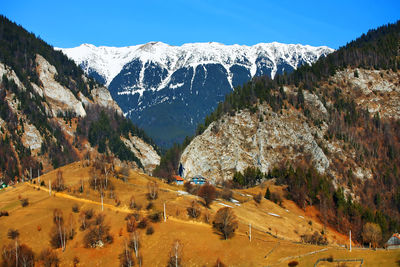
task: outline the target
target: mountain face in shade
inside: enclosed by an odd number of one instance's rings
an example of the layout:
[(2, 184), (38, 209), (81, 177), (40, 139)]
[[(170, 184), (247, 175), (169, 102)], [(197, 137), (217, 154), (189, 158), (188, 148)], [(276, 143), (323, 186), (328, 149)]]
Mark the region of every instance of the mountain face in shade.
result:
[(122, 109), (125, 115), (142, 128), (161, 146), (167, 147), (176, 142), (181, 142), (185, 136), (192, 135), (199, 122), (203, 121), (206, 116), (213, 111), (219, 102), (224, 100), (225, 95), (255, 76), (267, 75), (273, 77), (277, 74), (291, 71), (304, 64), (311, 64), (321, 57), (333, 52), (331, 48), (276, 43), (263, 43), (252, 46), (228, 45), (217, 43), (191, 43), (180, 46), (172, 46), (158, 42), (152, 42), (147, 44), (120, 48), (112, 47), (98, 47), (86, 44), (73, 48), (61, 49), (66, 55), (72, 59), (90, 76), (107, 86), (113, 98)]

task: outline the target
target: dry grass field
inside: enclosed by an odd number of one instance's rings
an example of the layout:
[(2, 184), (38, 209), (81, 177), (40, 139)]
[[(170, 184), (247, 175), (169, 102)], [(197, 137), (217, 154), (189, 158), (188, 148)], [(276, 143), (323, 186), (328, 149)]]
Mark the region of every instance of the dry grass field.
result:
[[(300, 266), (312, 266), (320, 258), (348, 259), (361, 258), (365, 261), (363, 266), (399, 266), (400, 251), (372, 250), (355, 249), (351, 252), (339, 246), (348, 242), (345, 236), (339, 234), (332, 229), (326, 229), (330, 246), (320, 246), (300, 244), (300, 235), (322, 230), (323, 226), (318, 219), (318, 211), (311, 209), (304, 211), (298, 208), (293, 202), (285, 200), (280, 206), (270, 201), (264, 199), (258, 205), (251, 196), (259, 192), (265, 193), (266, 187), (270, 187), (271, 191), (279, 193), (280, 188), (268, 184), (245, 190), (235, 190), (233, 196), (239, 203), (228, 202), (218, 199), (212, 203), (210, 210), (201, 205), (202, 216), (195, 220), (189, 219), (186, 210), (192, 200), (201, 201), (198, 197), (181, 193), (184, 187), (165, 184), (144, 174), (131, 171), (126, 182), (114, 178), (110, 178), (115, 187), (114, 192), (120, 201), (120, 205), (116, 205), (115, 200), (106, 195), (104, 199), (104, 211), (101, 210), (99, 193), (89, 188), (88, 183), (90, 167), (82, 167), (81, 163), (77, 162), (61, 168), (65, 182), (69, 189), (62, 192), (52, 192), (50, 197), (47, 186), (38, 188), (37, 184), (23, 183), (0, 191), (0, 211), (9, 211), (9, 216), (0, 217), (0, 247), (12, 241), (7, 238), (7, 231), (11, 228), (19, 229), (20, 234), (19, 241), (31, 247), (37, 256), (43, 248), (50, 247), (50, 231), (53, 225), (53, 210), (57, 208), (62, 210), (65, 219), (72, 215), (77, 233), (73, 240), (68, 241), (64, 253), (60, 248), (56, 250), (61, 261), (61, 266), (73, 266), (73, 259), (76, 255), (81, 262), (76, 266), (119, 266), (119, 256), (129, 235), (127, 231), (125, 218), (128, 214), (136, 212), (143, 217), (155, 211), (163, 211), (163, 204), (166, 204), (167, 220), (151, 224), (154, 229), (153, 235), (147, 235), (145, 229), (139, 229), (141, 245), (139, 250), (143, 260), (143, 266), (166, 266), (173, 241), (179, 239), (183, 247), (182, 260), (183, 266), (214, 266), (218, 258), (228, 266), (287, 266), (290, 261), (298, 261)], [(102, 248), (85, 248), (83, 244), (84, 232), (79, 230), (79, 213), (71, 212), (74, 204), (78, 205), (80, 211), (92, 208), (97, 213), (104, 213), (106, 222), (110, 225), (114, 242)], [(238, 219), (239, 227), (232, 239), (222, 240), (221, 236), (214, 232), (210, 223), (206, 223), (203, 215), (209, 212), (211, 220), (218, 209), (225, 205), (231, 206)], [(153, 201), (153, 207), (147, 211), (147, 184), (149, 180), (157, 181), (159, 186), (159, 197)], [(47, 185), (49, 180), (55, 180), (57, 171), (53, 171), (40, 177)], [(142, 208), (138, 212), (128, 208), (131, 196)], [(317, 266), (357, 266), (349, 264), (322, 262)], [(23, 208), (19, 201), (24, 198), (29, 198), (29, 205)], [(82, 178), (84, 182), (84, 192), (80, 194), (78, 189)], [(250, 222), (252, 226), (252, 239), (250, 243), (248, 234)]]

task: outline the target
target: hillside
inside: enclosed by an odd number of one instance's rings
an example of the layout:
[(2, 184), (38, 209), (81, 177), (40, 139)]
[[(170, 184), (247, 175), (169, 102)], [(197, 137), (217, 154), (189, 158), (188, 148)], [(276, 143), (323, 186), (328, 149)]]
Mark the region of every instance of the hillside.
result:
[(216, 182), (231, 180), (238, 186), (251, 186), (265, 179), (277, 178), (276, 183), (289, 185), (285, 193), (301, 207), (313, 206), (329, 211), (325, 217), (335, 228), (344, 233), (351, 227), (356, 239), (362, 240), (361, 231), (366, 221), (379, 224), (385, 238), (391, 235), (398, 227), (400, 220), (400, 199), (398, 167), (400, 163), (398, 154), (400, 150), (399, 119), (400, 75), (399, 71), (400, 23), (398, 22), (371, 31), (310, 66), (303, 66), (289, 75), (277, 75), (273, 80), (266, 77), (256, 78), (227, 96), (214, 112), (206, 118), (204, 124), (199, 125), (196, 138), (186, 140), (183, 145), (174, 147), (161, 160), (161, 164), (155, 173), (166, 178), (177, 169), (180, 161), (185, 169), (185, 177), (190, 178), (196, 175), (202, 175)]
[(310, 64), (332, 52), (331, 48), (275, 43), (261, 43), (253, 46), (237, 45), (225, 45), (218, 43), (191, 43), (180, 46), (173, 46), (159, 42), (153, 42), (145, 44), (127, 47), (98, 47), (86, 44), (74, 48), (60, 49), (72, 59), (90, 76), (107, 85), (113, 98), (120, 106), (128, 118), (141, 127), (162, 147), (170, 147), (173, 143), (180, 142), (187, 136), (193, 135), (196, 127), (217, 105), (229, 93), (236, 87), (242, 85), (253, 77), (265, 75), (273, 77), (277, 74), (289, 73), (300, 66), (306, 64)]
[[(267, 186), (273, 193), (282, 194), (282, 188), (268, 183), (247, 190), (233, 190), (233, 198), (239, 201), (235, 203), (221, 199), (214, 201), (209, 209), (200, 205), (201, 215), (198, 219), (189, 219), (186, 210), (192, 200), (203, 202), (199, 197), (185, 193), (182, 187), (164, 184), (153, 178), (138, 172), (122, 170), (108, 173), (108, 182), (113, 185), (113, 190), (107, 189), (104, 199), (104, 211), (102, 211), (99, 192), (90, 186), (90, 180), (96, 172), (101, 180), (105, 177), (96, 161), (73, 163), (35, 179), (32, 183), (23, 183), (0, 191), (0, 211), (7, 211), (10, 215), (0, 217), (0, 243), (6, 245), (10, 243), (14, 245), (14, 241), (7, 238), (7, 233), (10, 228), (17, 229), (19, 233), (18, 242), (32, 248), (36, 260), (40, 262), (40, 254), (43, 249), (51, 247), (51, 238), (53, 231), (53, 212), (56, 208), (62, 212), (66, 227), (74, 229), (73, 240), (67, 240), (65, 250), (53, 249), (60, 261), (60, 266), (72, 266), (74, 257), (78, 257), (80, 266), (117, 266), (128, 241), (132, 238), (132, 233), (127, 232), (127, 214), (134, 214), (139, 218), (135, 223), (140, 242), (139, 255), (143, 266), (166, 266), (174, 240), (178, 239), (182, 245), (181, 263), (185, 266), (213, 266), (218, 259), (228, 266), (258, 266), (263, 265), (286, 266), (291, 260), (297, 260), (301, 266), (309, 266), (315, 263), (317, 259), (332, 256), (336, 259), (346, 259), (363, 258), (365, 266), (392, 266), (400, 256), (399, 251), (371, 251), (358, 249), (354, 242), (352, 253), (340, 246), (348, 243), (347, 237), (339, 234), (331, 228), (324, 229), (329, 242), (328, 246), (309, 245), (300, 243), (301, 235), (322, 231), (323, 225), (318, 218), (318, 212), (312, 208), (302, 211), (292, 201), (284, 200), (280, 206), (264, 198), (259, 205), (251, 197), (259, 192), (264, 193)], [(103, 247), (89, 248), (84, 247), (85, 237), (90, 230), (96, 228), (95, 220), (87, 220), (88, 228), (85, 230), (81, 228), (85, 211), (93, 209), (95, 219), (99, 213), (104, 216), (104, 225), (110, 227), (109, 233), (112, 237), (112, 244), (105, 243)], [(216, 212), (225, 205), (229, 205), (237, 217), (239, 225), (232, 238), (224, 241), (212, 228), (211, 222)], [(164, 201), (166, 205), (167, 221), (147, 222), (154, 230), (153, 234), (145, 234), (149, 226), (140, 229), (137, 223), (150, 214), (163, 210)], [(158, 181), (158, 199), (151, 201), (146, 198), (148, 181)], [(54, 188), (50, 196), (48, 190), (49, 180), (54, 186), (61, 172), (66, 190), (58, 192)], [(251, 243), (248, 236), (249, 222), (253, 226)], [(131, 252), (135, 265), (139, 264), (133, 248)], [(129, 209), (132, 195), (137, 208)], [(20, 203), (27, 197), (29, 204), (23, 208)], [(153, 207), (145, 209), (149, 202), (153, 202)], [(209, 223), (204, 220), (207, 213), (209, 217)], [(38, 184), (39, 180), (44, 183), (39, 189)], [(108, 169), (112, 166), (106, 165)]]
[(121, 110), (105, 87), (84, 75), (83, 71), (64, 55), (22, 28), (1, 15), (0, 40), (0, 175), (2, 181), (6, 183), (20, 179), (35, 177), (54, 168), (79, 160), (85, 157), (95, 157), (101, 154), (118, 157), (121, 161), (134, 162), (136, 167), (151, 172), (159, 161), (157, 149), (151, 139), (140, 129), (124, 118)]

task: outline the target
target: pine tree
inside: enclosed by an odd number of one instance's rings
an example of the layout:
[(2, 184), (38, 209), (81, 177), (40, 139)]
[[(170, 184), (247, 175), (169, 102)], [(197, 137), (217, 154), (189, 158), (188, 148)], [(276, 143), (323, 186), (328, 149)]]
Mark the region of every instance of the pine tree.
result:
[(264, 198), (270, 200), (271, 198), (271, 193), (269, 189), (270, 188), (267, 188)]

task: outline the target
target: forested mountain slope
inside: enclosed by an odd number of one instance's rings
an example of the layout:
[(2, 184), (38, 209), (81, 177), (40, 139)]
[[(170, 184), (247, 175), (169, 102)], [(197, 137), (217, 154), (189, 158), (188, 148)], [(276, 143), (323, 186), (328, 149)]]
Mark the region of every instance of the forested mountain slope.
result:
[(64, 55), (21, 27), (1, 15), (0, 20), (0, 157), (0, 174), (4, 182), (29, 176), (35, 177), (40, 173), (77, 160), (89, 155), (95, 156), (102, 153), (135, 163), (137, 167), (151, 171), (158, 163), (159, 157), (151, 139), (147, 137), (143, 131), (124, 118), (121, 110), (111, 97), (107, 89), (84, 75), (83, 71)]
[(276, 178), (277, 183), (287, 185), (287, 197), (293, 199), (301, 206), (316, 205), (325, 212), (325, 219), (342, 231), (351, 226), (357, 238), (361, 239), (361, 230), (363, 223), (371, 221), (379, 224), (386, 236), (396, 229), (400, 216), (400, 180), (398, 167), (400, 163), (400, 101), (400, 76), (399, 67), (400, 21), (371, 31), (310, 66), (303, 66), (289, 75), (277, 75), (274, 80), (267, 77), (257, 78), (232, 92), (198, 128), (196, 138), (187, 140), (184, 145), (174, 147), (162, 159), (156, 173), (168, 177), (182, 161), (187, 179), (198, 174), (217, 182), (232, 180), (238, 186), (250, 186), (265, 178)]

